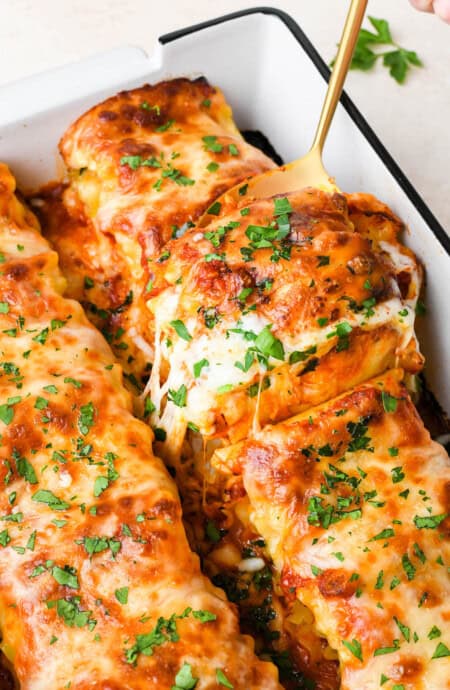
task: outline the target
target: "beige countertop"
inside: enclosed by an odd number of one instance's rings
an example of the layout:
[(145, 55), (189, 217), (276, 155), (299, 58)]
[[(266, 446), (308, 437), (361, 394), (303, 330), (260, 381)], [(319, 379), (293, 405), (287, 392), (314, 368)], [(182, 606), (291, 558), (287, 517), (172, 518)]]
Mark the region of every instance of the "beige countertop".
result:
[[(299, 23), (327, 62), (334, 54), (347, 6), (343, 0), (270, 0), (266, 3), (238, 0), (197, 0), (191, 3), (184, 0), (94, 0), (0, 0), (0, 85), (16, 79), (122, 45), (138, 45), (151, 53), (160, 34), (243, 8), (265, 4), (285, 10)], [(372, 73), (350, 72), (346, 88), (373, 128), (442, 224), (450, 231), (450, 25), (446, 25), (433, 16), (415, 12), (406, 0), (369, 0), (369, 14), (389, 20), (394, 37), (400, 45), (418, 53), (424, 63), (424, 68), (412, 70), (404, 86), (398, 86), (380, 66)]]

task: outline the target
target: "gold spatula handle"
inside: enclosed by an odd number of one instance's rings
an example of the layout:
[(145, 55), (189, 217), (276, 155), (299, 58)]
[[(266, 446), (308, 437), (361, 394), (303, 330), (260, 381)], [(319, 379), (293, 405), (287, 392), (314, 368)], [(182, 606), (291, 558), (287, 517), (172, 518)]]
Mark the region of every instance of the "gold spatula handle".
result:
[(368, 0), (351, 0), (350, 6), (339, 47), (335, 62), (330, 79), (318, 126), (311, 149), (316, 150), (321, 154), (329, 128), (341, 95), (345, 79), (348, 72), (367, 5)]

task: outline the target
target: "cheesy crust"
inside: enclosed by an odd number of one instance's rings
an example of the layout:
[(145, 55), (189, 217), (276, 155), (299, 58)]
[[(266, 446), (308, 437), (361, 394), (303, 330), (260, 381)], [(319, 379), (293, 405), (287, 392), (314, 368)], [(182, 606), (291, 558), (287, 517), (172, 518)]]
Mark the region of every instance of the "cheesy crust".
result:
[(155, 323), (155, 361), (147, 390), (155, 407), (154, 423), (166, 429), (168, 438), (164, 454), (173, 459), (179, 455), (188, 421), (205, 437), (235, 442), (260, 426), (280, 420), (332, 397), (398, 364), (414, 374), (423, 366), (413, 331), (415, 305), (421, 285), (421, 269), (412, 253), (398, 241), (400, 222), (386, 207), (361, 195), (350, 198), (356, 215), (362, 200), (372, 211), (366, 223), (353, 224), (345, 196), (309, 189), (279, 197), (254, 201), (246, 199), (243, 186), (242, 200), (237, 206), (224, 200), (206, 226), (189, 229), (181, 239), (170, 241), (165, 248), (166, 259), (155, 266), (155, 278), (148, 305)]
[(60, 150), (70, 176), (68, 189), (50, 187), (39, 201), (47, 228), (46, 235), (54, 244), (61, 258), (62, 267), (69, 279), (68, 294), (86, 304), (88, 315), (110, 335), (110, 343), (119, 359), (139, 382), (152, 358), (153, 333), (149, 318), (143, 318), (146, 298), (151, 290), (154, 260), (158, 258), (168, 240), (183, 233), (208, 207), (218, 195), (245, 178), (274, 167), (274, 163), (261, 152), (245, 142), (233, 122), (231, 110), (220, 91), (201, 78), (192, 81), (180, 78), (123, 92), (99, 104), (80, 117), (65, 133), (60, 143)]
[(242, 483), (251, 504), (251, 520), (267, 544), (286, 591), (291, 592), (313, 612), (317, 628), (337, 651), (341, 662), (342, 690), (374, 690), (381, 687), (391, 690), (425, 690), (450, 688), (450, 585), (447, 571), (450, 562), (449, 511), (450, 461), (444, 449), (430, 439), (401, 380), (402, 372), (391, 371), (329, 402), (278, 425), (267, 427), (253, 438), (216, 452), (212, 462), (217, 469), (232, 475), (230, 483)]
[(2, 651), (12, 663), (22, 690), (98, 689), (109, 690), (168, 689), (197, 678), (196, 689), (220, 689), (224, 677), (230, 685), (241, 690), (279, 688), (275, 667), (256, 658), (250, 638), (239, 635), (235, 610), (200, 572), (198, 557), (190, 551), (181, 520), (181, 508), (176, 488), (161, 461), (151, 454), (151, 429), (131, 415), (131, 397), (122, 384), (121, 370), (104, 339), (87, 320), (79, 304), (62, 296), (65, 286), (56, 254), (42, 237), (35, 217), (14, 197), (14, 181), (6, 166), (0, 165), (0, 435), (0, 623)]

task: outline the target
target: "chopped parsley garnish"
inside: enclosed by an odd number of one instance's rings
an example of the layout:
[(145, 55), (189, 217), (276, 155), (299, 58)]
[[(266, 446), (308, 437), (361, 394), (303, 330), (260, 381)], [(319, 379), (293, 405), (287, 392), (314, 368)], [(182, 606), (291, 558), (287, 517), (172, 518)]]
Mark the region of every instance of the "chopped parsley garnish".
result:
[(206, 262), (216, 261), (220, 261), (225, 262), (226, 258), (224, 253), (216, 253), (212, 252), (214, 253), (209, 253), (204, 256)]
[(40, 333), (33, 337), (32, 340), (39, 343), (43, 345), (46, 343), (49, 333), (49, 329), (48, 327), (43, 329)]
[(211, 329), (220, 322), (221, 316), (219, 312), (216, 307), (209, 307), (207, 308), (202, 308), (201, 311), (202, 311), (205, 325), (208, 329)]
[(396, 576), (394, 576), (391, 581), (390, 586), (390, 590), (393, 591), (397, 586), (401, 584), (401, 580)]
[(327, 529), (330, 525), (344, 519), (358, 519), (362, 517), (362, 512), (360, 508), (358, 508), (348, 511), (343, 510), (330, 504), (326, 505), (323, 504), (324, 498), (317, 496), (313, 496), (309, 498), (308, 505), (308, 515), (307, 519), (309, 524)]
[(225, 384), (220, 386), (216, 389), (219, 394), (223, 394), (232, 390), (233, 388), (233, 384)]
[(9, 425), (12, 421), (14, 417), (14, 410), (12, 405), (8, 404), (4, 404), (0, 405), (0, 419), (4, 424)]
[(410, 640), (410, 628), (401, 623), (398, 618), (394, 615), (394, 620), (403, 636), (406, 641), (409, 642)]
[(81, 382), (70, 377), (65, 377), (64, 379), (64, 383), (68, 383), (71, 384), (78, 389), (82, 387), (82, 383)]
[(155, 646), (160, 646), (167, 642), (177, 642), (179, 639), (179, 634), (177, 630), (177, 620), (186, 618), (191, 614), (202, 623), (205, 623), (216, 619), (216, 615), (206, 611), (193, 611), (189, 606), (181, 615), (173, 614), (168, 618), (160, 617), (155, 626), (149, 633), (139, 634), (135, 636), (135, 644), (130, 648), (125, 650), (125, 657), (128, 664), (136, 665), (139, 654), (146, 656), (153, 656)]
[(417, 543), (414, 543), (413, 548), (414, 553), (419, 560), (420, 560), (422, 564), (426, 562), (426, 557), (424, 553), (420, 547)]
[(161, 175), (161, 179), (156, 182), (158, 191), (162, 184), (164, 179), (167, 178), (171, 180), (180, 186), (191, 186), (195, 184), (195, 180), (191, 179), (184, 175), (182, 173), (179, 169), (175, 168), (169, 163), (166, 168), (162, 171)]
[[(133, 171), (143, 167), (148, 167), (158, 169), (162, 169), (161, 176), (153, 186), (159, 192), (166, 177), (179, 185), (186, 186), (195, 184), (195, 181), (183, 175), (179, 169), (173, 167), (171, 163), (167, 163), (164, 168), (163, 163), (164, 156), (161, 153), (160, 160), (153, 156), (144, 160), (140, 155), (132, 156), (125, 156), (120, 159), (120, 164), (129, 166)], [(169, 120), (166, 124), (156, 129), (156, 131), (166, 131), (175, 121)], [(171, 158), (174, 159), (179, 156), (173, 151)]]
[[(94, 554), (100, 553), (106, 550), (110, 549), (113, 557), (118, 553), (121, 547), (121, 541), (113, 537), (106, 537), (95, 536), (91, 537), (84, 537), (82, 540), (75, 542), (83, 546), (91, 559)], [(124, 534), (126, 533), (124, 527), (123, 529)], [(130, 532), (127, 536), (131, 536)]]
[(115, 592), (115, 596), (117, 600), (120, 604), (125, 605), (128, 603), (128, 598), (129, 588), (127, 587), (121, 587), (123, 588), (116, 589)]
[(144, 418), (148, 417), (151, 414), (156, 410), (156, 406), (155, 405), (151, 399), (148, 395), (145, 399), (144, 408)]
[(23, 513), (21, 512), (17, 512), (15, 513), (11, 513), (7, 515), (1, 516), (0, 520), (7, 522), (12, 522), (21, 523), (23, 519)]
[(209, 519), (206, 524), (205, 533), (209, 541), (213, 543), (217, 543), (221, 540), (222, 536), (221, 532), (216, 526), (214, 522)]
[(248, 297), (252, 294), (253, 290), (254, 289), (250, 287), (246, 287), (241, 290), (237, 297), (238, 301), (243, 302), (245, 302), (247, 298)]
[(437, 645), (436, 649), (433, 654), (432, 659), (437, 659), (450, 656), (450, 651), (448, 647), (444, 644), (441, 642)]
[(167, 437), (167, 433), (164, 429), (159, 427), (154, 427), (156, 428), (153, 428), (155, 439), (157, 441), (163, 442), (165, 441)]
[(27, 542), (26, 547), (27, 550), (34, 551), (36, 539), (36, 535), (37, 533), (35, 529), (30, 536)]
[(375, 650), (373, 655), (375, 656), (379, 656), (388, 654), (396, 652), (400, 647), (398, 638), (393, 640), (393, 645), (389, 647), (380, 647), (376, 649)]
[(207, 610), (196, 610), (192, 611), (192, 616), (196, 619), (200, 621), (202, 623), (210, 622), (216, 620), (217, 618), (216, 614), (213, 613)]
[(154, 651), (154, 647), (159, 646), (168, 641), (176, 642), (179, 638), (176, 625), (176, 614), (174, 614), (168, 619), (160, 617), (154, 629), (150, 632), (136, 635), (136, 643), (130, 648), (125, 650), (125, 657), (128, 664), (136, 665), (139, 654), (143, 654), (146, 656), (152, 656)]
[(195, 378), (198, 378), (201, 374), (203, 368), (209, 366), (209, 362), (207, 359), (203, 358), (197, 362), (193, 365), (193, 373)]
[(157, 263), (162, 263), (166, 261), (170, 258), (171, 254), (169, 250), (166, 250), (162, 252), (160, 256), (157, 260)]
[(67, 322), (59, 319), (52, 319), (51, 322), (51, 327), (52, 331), (62, 328)]
[(217, 217), (220, 213), (221, 209), (221, 204), (219, 201), (215, 201), (207, 210), (207, 214), (212, 215), (216, 215)]
[(403, 467), (399, 466), (394, 468), (391, 471), (392, 476), (392, 480), (393, 484), (401, 482), (405, 477), (405, 473), (403, 471)]
[(317, 346), (312, 346), (303, 351), (294, 351), (290, 354), (289, 359), (289, 364), (294, 364), (298, 362), (302, 362), (307, 360), (309, 356), (316, 354), (317, 350)]
[(173, 119), (169, 119), (166, 123), (160, 126), (155, 129), (156, 132), (164, 132), (168, 130), (175, 122), (175, 120)]
[(430, 630), (427, 637), (428, 637), (429, 640), (432, 640), (437, 638), (441, 636), (441, 630), (434, 625)]
[(49, 506), (53, 510), (58, 511), (62, 511), (70, 508), (70, 504), (63, 500), (58, 497), (49, 490), (42, 489), (37, 491), (36, 493), (32, 495), (32, 500), (36, 502), (43, 503)]
[(378, 572), (375, 588), (376, 589), (382, 589), (384, 585), (384, 571), (382, 570)]
[(438, 515), (420, 516), (414, 516), (414, 522), (415, 526), (419, 529), (434, 529), (440, 525), (447, 517), (446, 513)]
[(179, 337), (189, 342), (192, 338), (183, 321), (179, 320), (174, 320), (169, 323), (175, 330)]
[(140, 167), (144, 167), (161, 168), (162, 166), (161, 162), (154, 157), (143, 159), (139, 154), (134, 156), (125, 156), (120, 159), (120, 165), (126, 165), (132, 169), (132, 170), (136, 170)]
[(175, 685), (172, 686), (171, 690), (193, 690), (196, 686), (199, 679), (192, 676), (192, 666), (188, 663), (186, 661), (178, 672), (175, 678)]
[(7, 529), (3, 529), (5, 530), (0, 531), (0, 546), (5, 547), (8, 545), (11, 540)]
[(87, 435), (90, 429), (94, 424), (94, 419), (95, 409), (92, 402), (88, 403), (80, 407), (80, 412), (78, 420), (78, 427), (81, 434)]
[(95, 479), (93, 492), (95, 497), (99, 497), (109, 486), (113, 482), (118, 479), (120, 475), (116, 470), (114, 466), (114, 462), (118, 457), (113, 453), (109, 452), (105, 454), (105, 458), (108, 463), (108, 468), (106, 476), (100, 476)]
[(394, 413), (397, 408), (398, 399), (393, 396), (391, 396), (388, 392), (382, 391), (381, 395), (383, 407), (386, 413)]
[(329, 339), (336, 336), (338, 337), (338, 342), (336, 347), (336, 351), (339, 352), (345, 350), (349, 348), (349, 336), (353, 329), (351, 325), (347, 322), (342, 322), (337, 325), (335, 330), (327, 334), (327, 338)]
[(30, 462), (26, 458), (21, 456), (15, 449), (13, 455), (15, 461), (18, 474), (25, 479), (28, 483), (33, 484), (37, 484), (38, 482), (36, 474), (34, 469)]
[(216, 679), (218, 683), (219, 684), (231, 690), (235, 689), (234, 688), (234, 685), (229, 681), (221, 669), (217, 668), (216, 671)]
[(382, 540), (394, 537), (395, 536), (395, 532), (393, 528), (386, 528), (371, 538), (369, 541), (373, 541)]
[(214, 247), (217, 248), (219, 247), (225, 237), (226, 231), (230, 228), (226, 227), (220, 226), (214, 230), (205, 232), (204, 235), (205, 239), (209, 240)]
[(259, 389), (261, 389), (261, 393), (270, 387), (271, 383), (270, 377), (267, 376), (261, 379), (260, 382), (256, 382), (250, 385), (247, 389), (247, 395), (251, 398), (257, 397)]
[(239, 369), (245, 373), (249, 371), (255, 360), (255, 354), (253, 350), (249, 349), (246, 353), (243, 363), (236, 361), (234, 364), (235, 367)]
[(217, 141), (217, 136), (202, 136), (202, 140), (204, 143), (204, 149), (209, 152), (218, 153), (222, 152), (224, 146)]
[(362, 648), (360, 643), (357, 639), (353, 639), (351, 642), (344, 640), (342, 640), (343, 645), (359, 660), (362, 662), (363, 660)]
[(12, 476), (12, 474), (11, 463), (7, 460), (3, 460), (3, 464), (5, 465), (7, 471), (3, 480), (6, 485), (8, 485), (11, 480)]
[(409, 554), (404, 553), (402, 556), (402, 566), (405, 573), (409, 581), (413, 580), (415, 576), (416, 570), (415, 566), (412, 563), (408, 555)]
[(360, 450), (369, 450), (369, 443), (371, 442), (371, 438), (366, 435), (368, 430), (367, 418), (361, 417), (358, 422), (350, 422), (345, 426), (350, 435), (351, 435), (352, 439), (347, 448), (347, 452), (356, 452)]
[(52, 609), (56, 607), (56, 611), (59, 617), (63, 619), (64, 623), (69, 627), (76, 627), (81, 628), (88, 625), (90, 631), (96, 626), (96, 621), (91, 618), (92, 611), (83, 611), (80, 607), (80, 597), (72, 597), (74, 598), (63, 599), (59, 599), (55, 601), (47, 601), (47, 608)]
[(273, 335), (271, 331), (272, 326), (267, 324), (257, 336), (254, 342), (255, 348), (266, 357), (272, 357), (275, 359), (283, 361), (285, 356), (284, 349), (282, 342)]
[(181, 408), (186, 406), (187, 393), (187, 389), (185, 385), (186, 384), (182, 384), (178, 390), (169, 389), (168, 394), (168, 400), (172, 402), (177, 406)]
[(285, 198), (278, 198), (274, 199), (274, 215), (277, 216), (292, 213), (293, 210), (290, 203), (288, 198), (284, 197)]
[(56, 581), (60, 585), (75, 589), (79, 589), (79, 585), (75, 569), (67, 565), (62, 568), (58, 566), (54, 566), (51, 571), (52, 576)]

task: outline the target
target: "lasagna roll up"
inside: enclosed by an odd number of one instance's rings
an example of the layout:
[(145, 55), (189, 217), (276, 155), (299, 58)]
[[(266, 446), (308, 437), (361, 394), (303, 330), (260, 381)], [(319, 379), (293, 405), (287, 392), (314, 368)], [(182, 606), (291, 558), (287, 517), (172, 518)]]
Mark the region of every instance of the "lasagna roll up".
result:
[(57, 249), (68, 284), (69, 295), (83, 302), (91, 319), (107, 333), (113, 349), (128, 371), (139, 381), (146, 372), (146, 365), (152, 361), (153, 333), (144, 304), (153, 283), (153, 261), (160, 256), (164, 246), (171, 237), (179, 237), (204, 212), (216, 197), (244, 178), (274, 167), (274, 163), (260, 151), (245, 142), (233, 122), (231, 110), (220, 91), (210, 86), (204, 78), (192, 81), (180, 78), (120, 93), (96, 106), (80, 117), (65, 133), (60, 143), (60, 151), (68, 170), (70, 182), (67, 188), (50, 186), (39, 202), (47, 228), (46, 233)]
[(189, 550), (181, 518), (181, 507), (175, 486), (161, 462), (151, 452), (152, 435), (148, 426), (132, 417), (130, 394), (122, 387), (121, 372), (106, 342), (87, 320), (79, 304), (61, 296), (65, 286), (56, 255), (41, 236), (35, 219), (14, 196), (14, 181), (6, 166), (0, 165), (0, 485), (0, 622), (2, 650), (13, 666), (22, 690), (144, 689), (167, 690), (178, 686), (212, 690), (224, 686), (244, 689), (279, 689), (276, 668), (255, 658), (251, 639), (239, 635), (235, 611), (200, 573), (198, 557)]
[[(155, 325), (155, 361), (148, 389), (154, 410), (154, 422), (168, 432), (165, 454), (174, 459), (179, 456), (188, 422), (204, 436), (233, 443), (264, 424), (281, 420), (332, 397), (398, 364), (413, 374), (423, 365), (414, 334), (414, 309), (421, 285), (421, 270), (414, 256), (397, 238), (402, 225), (389, 209), (371, 197), (334, 195), (310, 189), (258, 201), (247, 200), (243, 184), (241, 202), (215, 203), (209, 210), (209, 224), (191, 229), (181, 238), (168, 243), (155, 268), (155, 279), (148, 303)], [(355, 225), (349, 212), (349, 200), (356, 218)]]
[(313, 612), (317, 628), (340, 655), (342, 690), (442, 690), (450, 688), (450, 590), (448, 567), (450, 563), (449, 516), (450, 461), (443, 447), (432, 441), (400, 380), (402, 372), (392, 371), (316, 408), (276, 426), (269, 426), (251, 440), (217, 451), (212, 464), (230, 476), (229, 484), (243, 484), (251, 505), (251, 521), (264, 537), (288, 597), (297, 598)]

